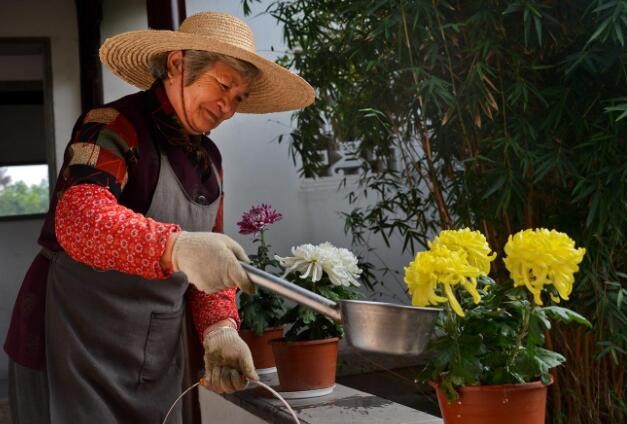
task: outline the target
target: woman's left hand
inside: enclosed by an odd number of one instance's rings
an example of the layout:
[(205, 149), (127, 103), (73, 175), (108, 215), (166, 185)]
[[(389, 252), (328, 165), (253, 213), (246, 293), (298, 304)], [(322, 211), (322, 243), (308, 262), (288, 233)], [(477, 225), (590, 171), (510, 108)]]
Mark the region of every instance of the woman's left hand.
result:
[(209, 330), (204, 337), (204, 351), (205, 373), (203, 384), (206, 388), (218, 393), (231, 393), (245, 388), (249, 380), (259, 380), (256, 372), (251, 353), (246, 343), (240, 338), (236, 329), (231, 327), (218, 327), (217, 329)]

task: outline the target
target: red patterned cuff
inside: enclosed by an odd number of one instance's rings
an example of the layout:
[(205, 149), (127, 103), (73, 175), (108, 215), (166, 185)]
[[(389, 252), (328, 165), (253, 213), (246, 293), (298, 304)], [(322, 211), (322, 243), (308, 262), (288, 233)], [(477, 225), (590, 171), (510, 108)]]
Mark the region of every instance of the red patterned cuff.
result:
[(238, 330), (240, 326), (240, 321), (236, 303), (235, 301), (236, 289), (227, 289), (211, 294), (205, 293), (191, 286), (189, 290), (189, 297), (188, 299), (196, 329), (202, 341), (202, 336), (210, 326), (220, 321), (227, 319), (232, 319), (235, 323)]

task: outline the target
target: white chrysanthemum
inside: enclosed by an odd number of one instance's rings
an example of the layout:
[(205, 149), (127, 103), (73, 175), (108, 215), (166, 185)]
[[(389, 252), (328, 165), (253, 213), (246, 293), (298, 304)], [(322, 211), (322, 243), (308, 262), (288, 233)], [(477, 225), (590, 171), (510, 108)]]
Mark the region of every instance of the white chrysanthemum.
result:
[(285, 270), (285, 274), (288, 274), (292, 272), (299, 272), (302, 278), (310, 277), (314, 282), (319, 281), (323, 274), (322, 261), (320, 255), (320, 250), (315, 246), (311, 244), (304, 244), (296, 247), (292, 247), (291, 251), (293, 256), (286, 257), (274, 256)]
[(359, 286), (357, 279), (362, 272), (357, 265), (357, 259), (354, 254), (347, 249), (339, 249), (327, 242), (317, 245), (305, 244), (292, 248), (292, 257), (275, 257), (285, 269), (285, 273), (295, 272), (299, 272), (301, 278), (309, 278), (314, 282), (319, 281), (325, 272), (330, 280), (334, 285), (348, 286), (352, 285)]
[(333, 265), (327, 272), (331, 281), (335, 284), (338, 285), (350, 286), (352, 284), (356, 286), (360, 285), (357, 280), (362, 271), (358, 266), (358, 261), (355, 255), (347, 249), (343, 248), (334, 248), (335, 250), (332, 257), (333, 261)]

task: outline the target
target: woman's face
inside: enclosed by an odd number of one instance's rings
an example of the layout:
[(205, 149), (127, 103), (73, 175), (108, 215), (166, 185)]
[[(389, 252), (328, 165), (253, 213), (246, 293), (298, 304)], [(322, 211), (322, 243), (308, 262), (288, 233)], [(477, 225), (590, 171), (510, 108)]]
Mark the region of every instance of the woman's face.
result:
[(165, 84), (167, 94), (183, 127), (191, 134), (207, 133), (218, 126), (222, 122), (232, 117), (236, 111), (239, 103), (248, 96), (248, 83), (241, 74), (229, 66), (218, 61), (191, 84), (183, 87), (183, 93), (181, 89), (184, 74), (181, 71), (182, 56), (181, 51), (170, 54), (178, 56), (180, 60), (174, 60), (169, 79)]

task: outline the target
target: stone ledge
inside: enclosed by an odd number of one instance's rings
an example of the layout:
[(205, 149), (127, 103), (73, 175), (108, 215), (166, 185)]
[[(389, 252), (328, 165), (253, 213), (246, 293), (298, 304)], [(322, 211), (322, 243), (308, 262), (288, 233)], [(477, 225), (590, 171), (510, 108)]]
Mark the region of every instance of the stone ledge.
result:
[[(347, 424), (356, 423), (417, 424), (441, 424), (443, 420), (432, 415), (407, 407), (386, 399), (339, 384), (337, 384), (334, 391), (329, 395), (306, 399), (295, 399), (287, 401), (297, 414), (302, 424)], [(293, 420), (288, 410), (283, 406), (279, 400), (271, 396), (265, 389), (256, 386), (247, 390), (224, 396), (224, 398), (253, 414), (266, 422), (282, 424), (292, 424)], [(278, 379), (275, 373), (267, 376), (262, 376), (262, 381), (276, 389), (278, 388)]]

